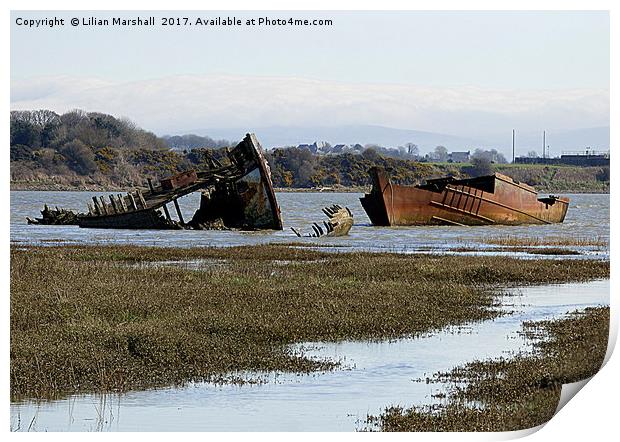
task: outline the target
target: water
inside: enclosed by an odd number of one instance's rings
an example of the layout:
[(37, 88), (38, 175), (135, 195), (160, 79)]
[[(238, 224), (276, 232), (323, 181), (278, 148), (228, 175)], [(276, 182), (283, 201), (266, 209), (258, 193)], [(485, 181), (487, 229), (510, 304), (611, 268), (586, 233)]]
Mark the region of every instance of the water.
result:
[(313, 347), (309, 354), (343, 361), (346, 369), (312, 375), (266, 374), (268, 382), (260, 385), (222, 386), (200, 383), (181, 388), (139, 391), (113, 395), (79, 395), (56, 401), (12, 403), (11, 408), (11, 426), (12, 430), (63, 431), (352, 431), (362, 427), (367, 414), (379, 414), (386, 406), (399, 404), (405, 406), (438, 402), (432, 395), (443, 391), (443, 385), (416, 381), (473, 360), (506, 356), (518, 351), (531, 351), (529, 345), (518, 333), (524, 321), (556, 318), (574, 310), (596, 305), (609, 305), (609, 279), (582, 284), (571, 284), (530, 287), (512, 290), (502, 298), (502, 309), (512, 313), (496, 319), (441, 331), (416, 339), (404, 339), (393, 342), (369, 342), (307, 343), (303, 345)]
[[(556, 237), (568, 238), (575, 237), (597, 238), (609, 242), (609, 195), (593, 194), (581, 194), (569, 195), (571, 201), (565, 223), (548, 225), (462, 227), (456, 226), (384, 227), (373, 227), (359, 201), (360, 193), (330, 193), (326, 192), (278, 193), (277, 198), (280, 204), (284, 225), (284, 231), (241, 232), (237, 231), (149, 231), (93, 229), (81, 229), (76, 226), (33, 226), (26, 223), (26, 216), (37, 217), (44, 203), (84, 211), (92, 196), (102, 194), (89, 192), (57, 192), (13, 191), (11, 195), (11, 241), (15, 243), (46, 244), (60, 243), (117, 244), (132, 244), (162, 246), (230, 246), (279, 242), (301, 241), (326, 245), (338, 245), (348, 250), (389, 251), (410, 253), (422, 251), (443, 252), (464, 247), (475, 247), (477, 254), (487, 252), (496, 253), (497, 246), (484, 244), (489, 237), (522, 236), (533, 238)], [(349, 207), (354, 216), (355, 223), (348, 237), (311, 239), (297, 237), (290, 231), (290, 226), (309, 232), (311, 222), (326, 220), (320, 209), (333, 203)], [(189, 221), (199, 205), (199, 195), (195, 193), (179, 199), (184, 218)], [(568, 246), (584, 253), (576, 257), (609, 259), (609, 248)], [(526, 253), (516, 255), (527, 257)]]
[[(269, 382), (259, 385), (223, 386), (201, 383), (184, 387), (132, 392), (116, 395), (77, 395), (60, 401), (11, 403), (11, 428), (15, 430), (86, 431), (100, 430), (113, 431), (216, 431), (221, 430), (286, 431), (351, 431), (362, 427), (367, 414), (378, 414), (388, 405), (430, 404), (439, 400), (431, 396), (443, 390), (443, 385), (413, 381), (473, 360), (510, 355), (514, 352), (531, 350), (518, 333), (523, 321), (555, 318), (576, 309), (609, 303), (609, 284), (608, 280), (589, 283), (524, 288), (520, 295), (503, 297), (504, 310), (515, 312), (494, 320), (441, 331), (421, 338), (382, 342), (306, 343), (308, 354), (343, 361), (346, 369), (312, 375), (262, 374)], [(275, 232), (203, 231), (149, 231), (82, 229), (75, 226), (29, 226), (24, 218), (37, 216), (44, 203), (83, 211), (91, 197), (101, 193), (79, 192), (11, 192), (11, 240), (13, 244), (130, 244), (164, 246), (224, 246), (296, 241), (343, 246), (332, 250), (350, 250), (463, 253), (453, 249), (465, 247), (477, 248), (476, 253), (498, 253), (492, 245), (484, 244), (489, 237), (587, 237), (609, 241), (609, 195), (570, 195), (571, 203), (565, 223), (539, 226), (435, 227), (372, 227), (359, 202), (360, 193), (278, 193), (285, 229)], [(356, 223), (347, 238), (299, 239), (291, 233), (291, 225), (308, 232), (310, 223), (324, 219), (321, 208), (335, 203), (350, 207)], [(609, 259), (609, 246), (601, 248), (568, 246), (585, 254), (577, 257)], [(199, 203), (198, 194), (179, 199), (184, 218), (189, 220)]]

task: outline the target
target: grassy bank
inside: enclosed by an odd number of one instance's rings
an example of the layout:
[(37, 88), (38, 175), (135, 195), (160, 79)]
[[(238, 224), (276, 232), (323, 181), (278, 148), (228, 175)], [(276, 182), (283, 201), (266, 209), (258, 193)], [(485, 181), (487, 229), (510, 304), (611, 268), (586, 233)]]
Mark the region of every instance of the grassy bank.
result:
[(545, 193), (609, 193), (610, 183), (609, 167), (586, 167), (559, 165), (554, 166), (536, 165), (508, 164), (510, 165), (496, 165), (495, 170), (510, 177), (533, 186), (540, 192)]
[(133, 191), (136, 187), (126, 186), (121, 186), (113, 184), (107, 184), (99, 182), (95, 182), (77, 181), (67, 182), (63, 180), (47, 179), (27, 181), (11, 181), (10, 186), (10, 191), (79, 191), (102, 192), (110, 192), (115, 191), (122, 192)]
[(433, 407), (417, 407), (406, 410), (400, 407), (389, 407), (383, 415), (369, 419), (369, 423), (384, 431), (508, 431), (529, 428), (543, 424), (552, 418), (559, 402), (562, 384), (576, 382), (592, 376), (600, 369), (606, 353), (609, 329), (609, 307), (600, 307), (574, 313), (565, 319), (524, 324), (524, 333), (534, 340), (535, 354), (507, 359), (476, 361), (455, 369), (448, 373), (439, 373), (434, 376), (434, 381), (451, 383), (451, 393), (442, 405)]
[[(330, 165), (317, 166), (317, 178), (310, 183), (289, 182), (281, 176), (289, 172), (280, 168), (272, 169), (274, 184), (279, 192), (300, 192), (315, 191), (321, 187), (340, 192), (366, 192), (370, 189), (369, 168), (376, 165), (385, 166), (389, 170), (394, 182), (409, 185), (417, 184), (431, 178), (443, 177), (449, 175), (459, 178), (466, 178), (470, 176), (471, 165), (458, 163), (421, 163), (390, 159), (386, 164), (378, 160), (374, 162), (350, 156), (337, 160), (331, 157), (320, 160)], [(498, 164), (493, 166), (493, 170), (512, 177), (517, 180), (533, 186), (541, 193), (609, 193), (609, 167), (589, 167)], [(99, 173), (92, 176), (81, 176), (74, 173), (66, 175), (55, 173), (47, 175), (39, 170), (36, 174), (21, 174), (18, 165), (12, 163), (12, 177), (10, 185), (11, 190), (31, 190), (36, 191), (57, 190), (122, 191), (130, 190), (140, 185), (146, 188), (146, 177), (158, 178), (178, 172), (173, 168), (168, 173), (152, 174), (147, 167), (142, 174), (138, 172), (133, 173), (131, 182)], [(205, 167), (194, 164), (195, 168)]]
[(301, 372), (333, 368), (333, 362), (312, 360), (288, 350), (287, 344), (314, 340), (377, 339), (414, 335), (445, 327), (495, 316), (493, 290), (501, 285), (568, 282), (609, 276), (609, 262), (535, 261), (498, 257), (411, 256), (392, 254), (350, 253), (328, 253), (284, 246), (267, 245), (218, 249), (185, 249), (120, 246), (12, 247), (11, 254), (11, 390), (13, 397), (53, 397), (76, 391), (115, 391), (175, 384), (200, 379), (236, 381), (221, 377), (239, 370), (277, 370)]

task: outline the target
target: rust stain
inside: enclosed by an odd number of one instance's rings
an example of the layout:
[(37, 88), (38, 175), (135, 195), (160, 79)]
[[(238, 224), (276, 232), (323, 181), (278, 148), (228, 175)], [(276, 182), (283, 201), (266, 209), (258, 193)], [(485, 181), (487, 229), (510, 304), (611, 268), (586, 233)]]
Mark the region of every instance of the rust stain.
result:
[(370, 193), (361, 198), (361, 202), (373, 225), (383, 226), (438, 225), (493, 225), (546, 224), (563, 222), (569, 205), (569, 198), (553, 196), (538, 197), (536, 190), (527, 184), (520, 183), (507, 176), (497, 173), (491, 175), (468, 179), (457, 180), (451, 177), (429, 180), (424, 185), (410, 186), (393, 184), (383, 169), (373, 168), (370, 172), (373, 186)]

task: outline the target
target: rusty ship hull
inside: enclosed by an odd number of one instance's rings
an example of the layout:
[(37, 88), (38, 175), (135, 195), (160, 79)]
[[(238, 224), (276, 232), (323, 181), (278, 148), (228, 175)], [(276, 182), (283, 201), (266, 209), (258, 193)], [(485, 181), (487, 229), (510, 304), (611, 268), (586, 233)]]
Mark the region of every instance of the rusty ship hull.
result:
[(491, 175), (474, 178), (458, 180), (451, 177), (429, 180), (424, 185), (410, 186), (393, 184), (385, 171), (374, 167), (370, 172), (373, 189), (360, 200), (373, 225), (380, 226), (451, 225), (495, 225), (547, 224), (563, 222), (569, 205), (569, 198), (555, 196), (539, 197), (535, 189), (527, 184), (520, 183), (507, 176), (497, 173)]

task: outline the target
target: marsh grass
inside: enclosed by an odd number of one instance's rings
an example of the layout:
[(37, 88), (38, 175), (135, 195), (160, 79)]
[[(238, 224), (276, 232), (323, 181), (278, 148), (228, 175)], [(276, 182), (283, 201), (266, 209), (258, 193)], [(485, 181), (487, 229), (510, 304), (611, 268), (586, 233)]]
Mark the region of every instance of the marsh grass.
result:
[(601, 237), (582, 237), (578, 236), (562, 237), (530, 237), (506, 235), (507, 236), (502, 236), (490, 237), (485, 239), (485, 243), (506, 246), (530, 246), (534, 247), (547, 246), (578, 246), (583, 247), (592, 246), (600, 248), (604, 248), (608, 246), (608, 241)]
[[(502, 246), (484, 250), (488, 253), (506, 252), (513, 253), (525, 253), (533, 255), (562, 256), (577, 255), (581, 255), (582, 253), (576, 250), (558, 247), (542, 247), (538, 246), (534, 247), (508, 246)], [(473, 252), (478, 253), (482, 253), (480, 248), (470, 247), (458, 247), (450, 249), (451, 252), (464, 253), (468, 253)]]
[(565, 319), (524, 324), (524, 334), (534, 341), (535, 352), (531, 355), (520, 355), (510, 359), (476, 361), (454, 369), (450, 372), (436, 374), (432, 380), (451, 384), (450, 392), (447, 399), (440, 405), (413, 408), (389, 407), (382, 416), (368, 418), (369, 429), (380, 429), (386, 431), (509, 431), (535, 427), (546, 422), (552, 418), (559, 402), (562, 384), (576, 382), (594, 375), (601, 368), (607, 348), (609, 329), (609, 307), (598, 307), (575, 312)]
[[(496, 315), (494, 289), (499, 286), (580, 281), (608, 276), (610, 263), (546, 260), (529, 261), (498, 257), (462, 257), (365, 253), (326, 252), (276, 245), (217, 248), (152, 248), (136, 246), (72, 246), (24, 247), (11, 249), (11, 304), (10, 369), (12, 398), (53, 398), (76, 392), (120, 391), (182, 384), (192, 381), (236, 382), (231, 373), (285, 371), (304, 373), (335, 368), (337, 361), (309, 359), (301, 352), (292, 352), (290, 344), (313, 341), (372, 340), (413, 336), (450, 326), (488, 319)], [(156, 266), (156, 262), (201, 262), (224, 262), (199, 269), (178, 266)]]

